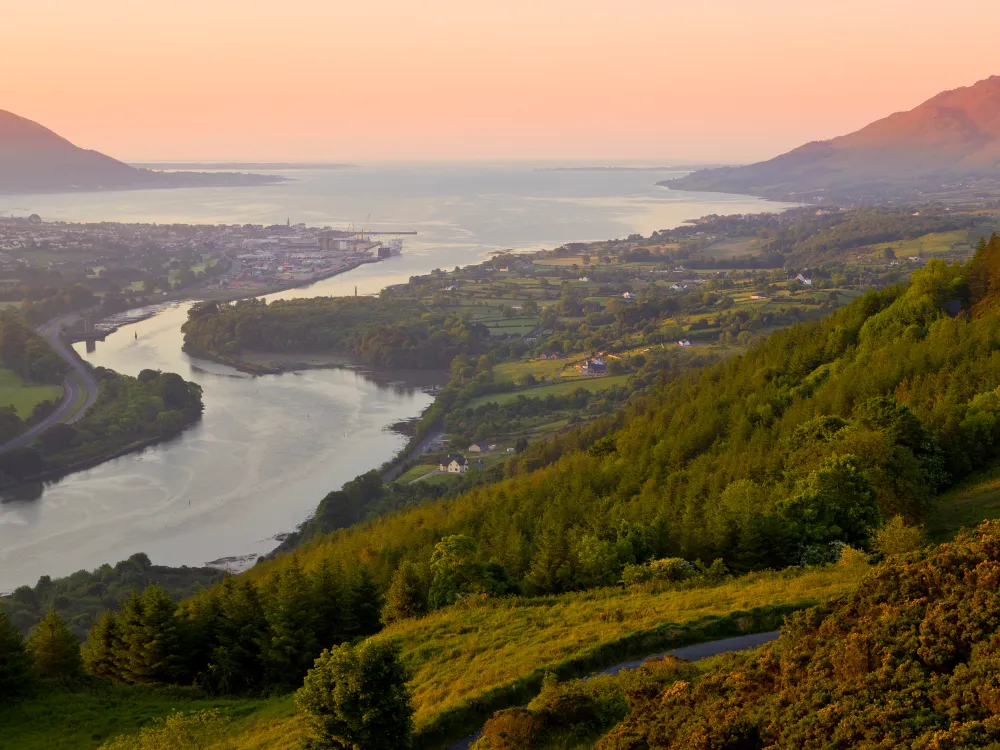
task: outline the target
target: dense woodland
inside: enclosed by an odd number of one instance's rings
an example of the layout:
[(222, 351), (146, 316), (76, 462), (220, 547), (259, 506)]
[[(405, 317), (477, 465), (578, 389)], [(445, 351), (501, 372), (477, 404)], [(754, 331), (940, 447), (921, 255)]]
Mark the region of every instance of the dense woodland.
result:
[(474, 354), (485, 350), (490, 335), (483, 327), (413, 302), (364, 297), (345, 297), (267, 302), (261, 298), (229, 303), (208, 302), (193, 307), (183, 328), (186, 347), (192, 351), (224, 356), (234, 355), (247, 351), (289, 352), (328, 351), (356, 357), (372, 365), (390, 367), (439, 368), (459, 354)]
[(82, 640), (90, 628), (106, 609), (117, 609), (121, 600), (128, 597), (136, 589), (143, 590), (156, 583), (176, 597), (186, 597), (222, 580), (225, 574), (215, 568), (177, 568), (153, 565), (146, 554), (138, 553), (114, 565), (106, 564), (93, 571), (80, 570), (66, 577), (54, 579), (43, 575), (35, 586), (21, 586), (0, 601), (0, 609), (6, 612), (12, 624), (26, 634), (52, 609), (62, 617), (72, 632)]

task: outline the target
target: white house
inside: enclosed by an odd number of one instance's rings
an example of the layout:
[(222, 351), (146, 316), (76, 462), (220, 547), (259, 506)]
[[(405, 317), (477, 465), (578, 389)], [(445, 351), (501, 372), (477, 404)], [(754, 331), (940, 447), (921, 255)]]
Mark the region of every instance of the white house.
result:
[(477, 453), (484, 453), (490, 451), (491, 449), (490, 445), (485, 442), (478, 442), (478, 441), (471, 444), (467, 449), (468, 452)]
[(460, 474), (468, 471), (468, 461), (462, 456), (446, 456), (439, 466), (439, 471), (446, 473), (456, 473)]
[(812, 286), (812, 280), (804, 277), (800, 272), (794, 279), (800, 282), (806, 286)]
[(691, 342), (689, 340), (683, 339), (677, 342), (679, 347), (689, 347), (691, 346)]
[(629, 292), (625, 292), (622, 294), (622, 298), (626, 300), (631, 300), (635, 299), (633, 293)]

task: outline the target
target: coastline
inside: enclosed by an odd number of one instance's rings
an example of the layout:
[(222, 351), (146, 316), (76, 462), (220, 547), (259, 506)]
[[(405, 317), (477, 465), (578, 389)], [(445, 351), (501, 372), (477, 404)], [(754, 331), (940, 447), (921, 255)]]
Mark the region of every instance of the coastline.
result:
[(111, 460), (133, 453), (140, 452), (150, 447), (179, 438), (187, 430), (200, 422), (201, 414), (197, 418), (185, 424), (173, 433), (151, 437), (132, 443), (103, 454), (69, 464), (65, 466), (54, 468), (27, 477), (14, 483), (0, 484), (0, 492), (14, 490), (32, 484), (57, 480), (74, 473), (92, 468)]

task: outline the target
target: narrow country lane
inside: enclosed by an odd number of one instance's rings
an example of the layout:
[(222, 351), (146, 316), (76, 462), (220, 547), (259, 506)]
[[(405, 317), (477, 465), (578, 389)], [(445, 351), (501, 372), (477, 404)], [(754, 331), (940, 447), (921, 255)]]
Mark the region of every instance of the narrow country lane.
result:
[(82, 418), (87, 409), (96, 401), (98, 393), (98, 383), (87, 366), (61, 338), (62, 327), (73, 323), (80, 317), (77, 312), (48, 322), (37, 328), (37, 332), (43, 337), (56, 353), (70, 365), (71, 369), (63, 381), (64, 396), (61, 402), (51, 414), (28, 430), (0, 446), (0, 454), (27, 445), (55, 424), (62, 423), (72, 424)]
[[(725, 653), (752, 649), (777, 639), (781, 631), (770, 631), (761, 633), (738, 636), (701, 643), (651, 655), (622, 663), (594, 672), (590, 677), (604, 674), (613, 675), (624, 670), (635, 669), (648, 660), (663, 659), (667, 654), (689, 661), (693, 661)], [(481, 730), (474, 734), (448, 746), (447, 750), (466, 750), (483, 735)]]

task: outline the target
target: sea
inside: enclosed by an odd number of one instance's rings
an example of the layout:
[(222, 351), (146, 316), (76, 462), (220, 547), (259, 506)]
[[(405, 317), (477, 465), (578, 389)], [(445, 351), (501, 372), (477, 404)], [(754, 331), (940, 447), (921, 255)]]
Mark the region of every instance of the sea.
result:
[[(358, 474), (378, 467), (401, 451), (407, 438), (391, 426), (419, 416), (431, 403), (443, 375), (424, 372), (371, 372), (360, 369), (322, 369), (255, 377), (183, 353), (180, 328), (191, 302), (156, 307), (151, 317), (123, 327), (88, 351), (83, 343), (76, 350), (91, 363), (134, 375), (146, 367), (177, 372), (203, 386), (206, 409), (202, 421), (172, 440), (54, 481), (7, 492), (0, 501), (0, 592), (36, 582), (40, 575), (62, 576), (145, 552), (155, 564), (199, 566), (211, 562), (239, 567), (268, 552), (309, 515), (324, 496)], [(673, 227), (705, 215), (785, 210), (790, 205), (744, 196), (679, 191), (656, 185), (691, 170), (653, 164), (521, 163), (386, 164), (276, 170), (289, 181), (268, 186), (0, 196), (0, 215), (38, 214), (47, 221), (103, 222), (299, 224), (381, 232), (405, 232), (403, 255), (272, 296), (268, 299), (373, 293), (419, 274), (481, 262), (493, 251), (553, 248), (566, 242), (611, 239)]]

